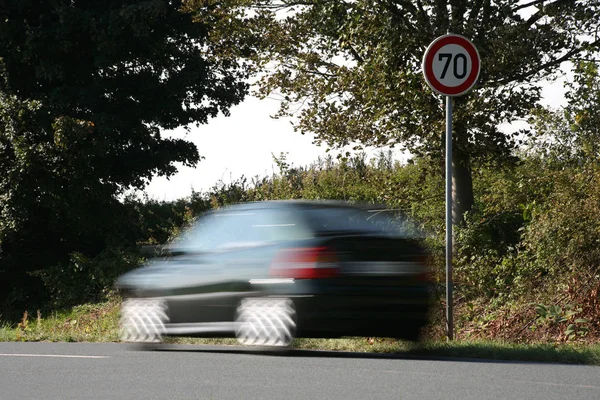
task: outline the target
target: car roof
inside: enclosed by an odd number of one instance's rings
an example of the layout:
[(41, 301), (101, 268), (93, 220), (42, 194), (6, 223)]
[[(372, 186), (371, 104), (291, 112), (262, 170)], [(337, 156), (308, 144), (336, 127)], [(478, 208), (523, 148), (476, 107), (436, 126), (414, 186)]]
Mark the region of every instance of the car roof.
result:
[(218, 211), (244, 209), (248, 210), (253, 209), (278, 208), (292, 207), (295, 208), (341, 208), (361, 210), (376, 210), (385, 209), (385, 206), (373, 204), (355, 203), (351, 203), (339, 200), (314, 200), (294, 199), (292, 200), (272, 200), (238, 203), (221, 208), (214, 211)]

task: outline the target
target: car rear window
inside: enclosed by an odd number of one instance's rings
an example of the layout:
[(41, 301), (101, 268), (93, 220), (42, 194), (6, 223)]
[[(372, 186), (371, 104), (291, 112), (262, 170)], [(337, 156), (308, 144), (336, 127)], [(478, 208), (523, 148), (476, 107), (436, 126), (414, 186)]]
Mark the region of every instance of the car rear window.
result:
[(371, 210), (347, 207), (325, 207), (321, 208), (311, 208), (306, 210), (306, 214), (311, 224), (317, 233), (322, 234), (330, 234), (347, 232), (352, 233), (383, 234), (394, 236), (414, 236), (407, 224), (407, 220), (399, 213), (383, 209), (375, 209)]

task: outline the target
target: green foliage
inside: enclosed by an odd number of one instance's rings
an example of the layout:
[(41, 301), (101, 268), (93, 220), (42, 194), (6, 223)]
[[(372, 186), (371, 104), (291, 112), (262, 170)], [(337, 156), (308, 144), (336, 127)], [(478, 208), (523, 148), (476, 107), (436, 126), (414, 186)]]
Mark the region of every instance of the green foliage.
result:
[(73, 2), (69, 0), (42, 3), (26, 0), (22, 2), (9, 2), (3, 8), (3, 28), (0, 34), (0, 48), (6, 73), (6, 82), (2, 87), (3, 92), (39, 101), (43, 110), (51, 117), (46, 121), (37, 121), (41, 129), (48, 130), (55, 119), (63, 116), (89, 122), (93, 129), (77, 139), (97, 177), (126, 189), (131, 185), (141, 187), (153, 174), (170, 175), (175, 172), (174, 161), (193, 166), (200, 159), (193, 143), (182, 140), (162, 138), (159, 129), (172, 129), (194, 123), (204, 123), (221, 113), (227, 114), (229, 107), (243, 99), (247, 86), (243, 81), (247, 74), (235, 59), (217, 56), (211, 52), (209, 34), (211, 27), (205, 24), (195, 24), (188, 15), (179, 12), (181, 1), (152, 0), (134, 1), (129, 0)]
[(551, 323), (560, 323), (565, 322), (569, 320), (583, 310), (580, 308), (574, 310), (570, 305), (564, 310), (559, 306), (554, 305), (550, 306), (546, 306), (542, 304), (538, 304), (535, 306), (538, 317), (538, 321), (542, 321), (544, 322), (548, 321)]
[(600, 202), (600, 164), (586, 166), (580, 170), (570, 170), (564, 171), (554, 190), (545, 203), (543, 208), (536, 215), (525, 231), (523, 241), (524, 250), (529, 256), (532, 263), (555, 278), (570, 276), (574, 274), (585, 281), (589, 279), (600, 279)]
[(193, 192), (190, 196), (186, 198), (173, 201), (160, 201), (152, 199), (145, 195), (141, 198), (134, 196), (129, 196), (124, 199), (124, 204), (136, 218), (129, 222), (137, 226), (139, 234), (136, 244), (141, 245), (158, 245), (166, 243), (192, 222), (196, 216), (210, 208), (210, 202), (206, 195), (198, 192)]
[(206, 9), (227, 17), (216, 24), (212, 35), (219, 44), (216, 52), (227, 55), (234, 54), (250, 62), (258, 76), (258, 95), (276, 96), (282, 100), (278, 116), (294, 117), (296, 130), (314, 134), (317, 142), (333, 147), (354, 146), (398, 146), (417, 156), (426, 156), (438, 160), (443, 156), (441, 134), (444, 130), (444, 111), (439, 97), (428, 88), (422, 76), (422, 56), (433, 39), (450, 31), (471, 38), (481, 55), (482, 66), (478, 84), (470, 94), (454, 99), (454, 183), (455, 223), (462, 222), (464, 213), (472, 208), (474, 197), (471, 188), (471, 171), (480, 165), (490, 163), (498, 165), (516, 161), (513, 151), (519, 143), (521, 132), (506, 134), (499, 129), (502, 124), (526, 118), (541, 97), (540, 81), (554, 77), (562, 62), (598, 50), (597, 34), (600, 11), (598, 3), (585, 0), (569, 1), (520, 2), (511, 0), (489, 2), (460, 0), (450, 2), (427, 0), (315, 0), (310, 2), (294, 0), (228, 0), (216, 2), (189, 0), (183, 6), (200, 23), (207, 23)]
[(536, 135), (531, 139), (529, 152), (539, 155), (547, 165), (555, 169), (571, 166), (577, 167), (587, 163), (600, 160), (600, 77), (597, 63), (581, 61), (573, 69), (574, 81), (566, 84), (568, 90), (566, 96), (569, 103), (564, 109), (553, 110), (538, 107), (529, 122), (535, 127)]
[(494, 182), (488, 176), (484, 181), (487, 187), (481, 195), (478, 209), (468, 215), (464, 226), (455, 228), (457, 246), (456, 253), (456, 278), (459, 283), (459, 291), (469, 299), (498, 297), (505, 300), (540, 291), (559, 291), (562, 285), (573, 284), (573, 279), (580, 283), (572, 288), (581, 294), (597, 288), (600, 262), (600, 223), (598, 217), (600, 213), (600, 171), (597, 166), (588, 165), (584, 168), (571, 168), (560, 171), (544, 168), (538, 159), (525, 161), (514, 171), (503, 175), (496, 173)]
[[(466, 225), (457, 229), (457, 243), (456, 276), (459, 294), (467, 301), (482, 304), (487, 319), (488, 331), (496, 329), (498, 335), (531, 335), (563, 341), (578, 340), (591, 334), (598, 335), (600, 325), (595, 322), (600, 314), (600, 219), (600, 163), (595, 149), (598, 125), (585, 123), (591, 121), (600, 101), (597, 94), (598, 70), (588, 62), (576, 66), (574, 83), (569, 84), (569, 105), (560, 111), (538, 109), (532, 122), (536, 133), (517, 168), (505, 172), (490, 170), (476, 173), (477, 208), (468, 216)], [(528, 300), (537, 303), (535, 316), (531, 316)], [(473, 313), (473, 329), (477, 331), (476, 320), (484, 320)], [(514, 330), (508, 328), (518, 324), (522, 326)], [(523, 332), (527, 326), (531, 332)]]
[(81, 305), (47, 313), (37, 310), (36, 314), (23, 313), (19, 323), (15, 325), (3, 324), (0, 328), (0, 341), (26, 341), (107, 342), (113, 342), (119, 339), (118, 329), (119, 313), (121, 302), (119, 298), (112, 297), (105, 302)]
[(143, 260), (137, 252), (108, 249), (103, 251), (94, 258), (90, 258), (80, 253), (71, 253), (68, 262), (56, 265), (32, 272), (33, 275), (39, 276), (51, 295), (53, 309), (57, 309), (92, 302), (98, 302), (108, 300), (113, 293), (113, 285), (116, 278), (126, 272), (141, 265)]
[(181, 218), (173, 220), (170, 226), (148, 228), (150, 214), (136, 222), (138, 210), (117, 200), (131, 187), (142, 188), (155, 175), (170, 176), (176, 172), (175, 162), (192, 167), (200, 160), (195, 144), (181, 139), (164, 138), (160, 130), (205, 123), (212, 117), (228, 113), (229, 107), (242, 101), (247, 90), (246, 69), (237, 59), (215, 54), (211, 45), (211, 25), (194, 23), (189, 15), (180, 12), (181, 1), (154, 0), (80, 1), (61, 0), (46, 2), (23, 0), (3, 3), (0, 36), (0, 218), (0, 308), (35, 307), (47, 298), (42, 283), (28, 273), (55, 265), (72, 265), (74, 253), (93, 261), (109, 248), (118, 251), (134, 246), (139, 241), (163, 241), (167, 230), (182, 223)]
[(564, 328), (563, 335), (565, 341), (571, 341), (585, 337), (589, 332), (588, 320), (584, 318), (574, 318), (579, 314), (581, 314), (583, 310), (581, 307), (577, 308), (570, 304), (566, 304), (564, 308), (556, 305), (547, 306), (543, 304), (536, 304), (535, 308), (537, 316), (536, 321), (536, 325), (532, 326), (532, 329), (536, 329), (541, 325), (551, 326), (560, 325)]
[(228, 205), (251, 200), (247, 193), (248, 186), (247, 185), (247, 179), (242, 176), (241, 178), (226, 184), (223, 180), (218, 181), (211, 189), (209, 196), (211, 207), (216, 208)]
[[(528, 258), (530, 263), (554, 279), (565, 279), (574, 277), (585, 282), (593, 282), (600, 277), (600, 219), (600, 154), (598, 144), (600, 138), (598, 114), (600, 110), (600, 75), (596, 64), (589, 62), (581, 62), (574, 67), (574, 82), (567, 84), (569, 105), (561, 111), (541, 110), (532, 121), (536, 126), (538, 134), (532, 143), (538, 150), (534, 153), (538, 159), (539, 172), (548, 182), (544, 200), (539, 202), (523, 237), (523, 252)], [(590, 285), (586, 284), (580, 291), (590, 290)]]
[(450, 4), (431, 1), (319, 0), (309, 2), (290, 0), (269, 2), (262, 0), (230, 0), (219, 2), (191, 1), (185, 3), (185, 10), (192, 12), (199, 23), (206, 22), (205, 11), (211, 8), (228, 17), (213, 32), (222, 46), (219, 50), (224, 54), (234, 53), (249, 60), (262, 75), (258, 91), (263, 95), (280, 94), (283, 100), (280, 115), (298, 115), (298, 130), (317, 134), (317, 141), (337, 146), (356, 142), (365, 145), (403, 145), (416, 154), (439, 154), (443, 115), (438, 98), (427, 89), (421, 74), (421, 60), (427, 45), (436, 37), (449, 31), (472, 38), (479, 51), (483, 62), (480, 84), (474, 93), (457, 101), (455, 118), (457, 130), (464, 136), (456, 150), (481, 158), (507, 156), (513, 142), (498, 130), (498, 124), (525, 116), (541, 94), (536, 83), (556, 70), (562, 61), (587, 49), (588, 41), (577, 38), (584, 32), (593, 32), (598, 22), (597, 5), (586, 1), (535, 3), (524, 6), (512, 0), (489, 3), (458, 1)]
[[(64, 305), (105, 298), (115, 276), (138, 264), (140, 256), (135, 245), (157, 245), (167, 242), (204, 210), (238, 202), (283, 199), (333, 199), (365, 203), (383, 203), (414, 218), (428, 235), (427, 241), (434, 255), (436, 276), (442, 290), (444, 246), (444, 187), (440, 167), (427, 158), (416, 157), (404, 163), (395, 161), (390, 153), (383, 152), (370, 159), (363, 153), (348, 154), (337, 159), (326, 157), (306, 166), (294, 166), (284, 153), (273, 157), (276, 170), (271, 176), (219, 181), (207, 193), (193, 193), (189, 198), (168, 202), (130, 196), (119, 202), (88, 194), (104, 190), (105, 182), (94, 182), (94, 186), (80, 186), (82, 172), (79, 164), (59, 161), (77, 159), (67, 155), (90, 126), (74, 119), (55, 119), (53, 142), (46, 147), (33, 146), (28, 140), (44, 132), (33, 129), (40, 109), (38, 102), (24, 102), (13, 96), (4, 96), (0, 111), (6, 132), (31, 132), (27, 134), (2, 136), (0, 164), (10, 173), (0, 178), (2, 186), (0, 209), (7, 217), (0, 221), (4, 252), (0, 257), (21, 267), (22, 260), (30, 260), (19, 271), (36, 271), (33, 275), (42, 279), (39, 288), (49, 291), (55, 305)], [(471, 337), (506, 338), (523, 341), (573, 341), (592, 340), (600, 336), (600, 219), (600, 166), (592, 145), (597, 132), (594, 124), (585, 122), (600, 102), (594, 91), (598, 80), (598, 70), (583, 63), (576, 71), (575, 83), (569, 94), (570, 105), (559, 112), (539, 110), (532, 122), (536, 133), (530, 145), (543, 142), (538, 151), (514, 153), (521, 159), (512, 169), (483, 165), (472, 170), (475, 207), (466, 216), (464, 225), (455, 227), (455, 269), (457, 321), (460, 335)], [(68, 257), (56, 258), (41, 246), (33, 259), (29, 252), (8, 246), (19, 232), (36, 232), (33, 223), (41, 221), (51, 231), (50, 239), (39, 235), (36, 239), (60, 248)], [(57, 197), (52, 185), (62, 185), (70, 191)], [(578, 92), (591, 102), (586, 107), (575, 99)], [(42, 215), (38, 203), (26, 201), (36, 197), (48, 210)], [(26, 294), (15, 290), (10, 301)], [(17, 288), (32, 281), (21, 280), (12, 287)], [(432, 325), (430, 337), (441, 337)], [(89, 231), (81, 220), (98, 228)], [(85, 203), (74, 200), (87, 194)], [(35, 175), (26, 174), (36, 165)], [(7, 185), (15, 181), (24, 183), (14, 186)]]
[(516, 255), (515, 248), (519, 241), (518, 230), (522, 225), (523, 221), (518, 213), (507, 213), (491, 216), (481, 216), (469, 215), (464, 227), (456, 229), (457, 252), (455, 269), (458, 288), (459, 293), (471, 300), (480, 297), (490, 298), (497, 297), (506, 297), (517, 293), (517, 278), (522, 278), (523, 271), (515, 260)]
[(475, 171), (474, 190), (476, 194), (476, 207), (466, 216), (464, 225), (455, 227), (456, 256), (455, 265), (459, 292), (469, 300), (480, 298), (494, 298), (498, 301), (517, 297), (530, 290), (531, 279), (540, 273), (532, 268), (522, 251), (522, 234), (537, 213), (556, 183), (551, 172), (542, 173), (540, 160), (536, 158), (524, 158), (516, 168), (502, 170), (481, 168)]
[(0, 92), (0, 234), (0, 292), (2, 296), (0, 303), (11, 309), (11, 305), (27, 303), (32, 306), (45, 296), (39, 281), (30, 277), (27, 273), (65, 260), (69, 253), (77, 251), (87, 254), (96, 254), (106, 246), (120, 243), (127, 247), (135, 233), (127, 222), (127, 212), (117, 200), (112, 197), (115, 187), (113, 183), (98, 179), (90, 160), (84, 156), (89, 150), (78, 138), (88, 135), (90, 127), (86, 122), (66, 117), (56, 118), (50, 131), (45, 129), (37, 123), (47, 117), (40, 103), (35, 101), (23, 101)]

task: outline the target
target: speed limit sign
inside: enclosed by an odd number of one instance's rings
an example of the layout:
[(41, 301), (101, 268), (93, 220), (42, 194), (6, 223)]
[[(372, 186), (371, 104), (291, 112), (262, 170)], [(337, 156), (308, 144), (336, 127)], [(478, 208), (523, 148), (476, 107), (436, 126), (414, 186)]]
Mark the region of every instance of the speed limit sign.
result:
[(477, 50), (471, 41), (460, 35), (452, 34), (447, 34), (436, 39), (430, 44), (425, 53), (423, 59), (423, 71), (426, 81), (431, 88), (438, 93), (447, 96), (459, 96), (471, 89), (476, 82), (478, 78), (480, 70), (480, 58)]
[(452, 112), (453, 104), (452, 97), (462, 95), (471, 89), (475, 84), (478, 78), (480, 70), (480, 59), (479, 54), (473, 43), (461, 35), (447, 34), (436, 39), (429, 45), (423, 57), (423, 74), (428, 85), (439, 94), (446, 96), (446, 132), (445, 136), (446, 146), (445, 162), (446, 166), (446, 186), (445, 190), (446, 204), (446, 310), (447, 336), (449, 340), (453, 340), (453, 299), (452, 260), (452, 195), (453, 191), (452, 184)]

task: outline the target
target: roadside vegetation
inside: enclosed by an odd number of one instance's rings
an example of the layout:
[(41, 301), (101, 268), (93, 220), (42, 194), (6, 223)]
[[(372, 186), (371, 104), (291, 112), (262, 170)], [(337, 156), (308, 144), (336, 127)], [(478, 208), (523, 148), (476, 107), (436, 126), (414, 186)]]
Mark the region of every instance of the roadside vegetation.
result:
[[(599, 41), (590, 42), (598, 28), (599, 5), (584, 1), (531, 3), (521, 6), (512, 1), (454, 10), (450, 20), (446, 9), (427, 8), (411, 18), (391, 4), (359, 0), (352, 2), (316, 1), (296, 9), (288, 19), (276, 14), (295, 2), (284, 2), (273, 10), (260, 1), (229, 0), (208, 6), (205, 1), (176, 2), (130, 2), (122, 0), (100, 9), (67, 0), (45, 4), (32, 13), (15, 1), (4, 9), (6, 29), (0, 32), (0, 283), (0, 340), (116, 341), (120, 300), (112, 290), (114, 279), (154, 255), (155, 247), (169, 242), (204, 211), (238, 202), (280, 199), (327, 199), (384, 204), (409, 216), (426, 232), (436, 290), (430, 324), (424, 332), (425, 344), (417, 349), (383, 339), (297, 340), (297, 348), (418, 353), (598, 363), (600, 336), (600, 83), (597, 56)], [(295, 115), (299, 132), (315, 134), (317, 142), (335, 149), (356, 143), (355, 150), (303, 166), (291, 165), (285, 154), (273, 155), (274, 174), (217, 182), (210, 190), (168, 203), (138, 194), (153, 176), (172, 176), (178, 163), (194, 166), (202, 159), (191, 141), (163, 138), (159, 132), (206, 122), (244, 100), (249, 76), (258, 76), (257, 95), (265, 97), (277, 91), (283, 99), (279, 116)], [(455, 102), (455, 247), (455, 343), (444, 342), (444, 223), (443, 114), (440, 101), (427, 90), (419, 70), (422, 49), (436, 36), (451, 31), (468, 35), (477, 30), (476, 45), (481, 49), (483, 64), (479, 87)], [(571, 61), (574, 75), (567, 83), (567, 104), (557, 110), (540, 106), (541, 80), (552, 79), (563, 61)], [(413, 157), (400, 163), (388, 151), (369, 159), (361, 150), (365, 145), (408, 149)], [(528, 128), (510, 134), (498, 128), (503, 124), (527, 119)], [(521, 17), (522, 7), (530, 7), (531, 18)], [(307, 51), (307, 40), (321, 52)], [(329, 61), (347, 59), (347, 66)]]
[[(464, 224), (456, 228), (455, 271), (455, 306), (456, 342), (447, 345), (444, 340), (444, 198), (441, 166), (424, 159), (414, 159), (407, 163), (394, 161), (390, 152), (371, 159), (362, 154), (337, 159), (326, 158), (304, 167), (290, 165), (283, 154), (273, 158), (279, 172), (270, 176), (219, 182), (207, 193), (195, 193), (190, 197), (172, 202), (162, 202), (147, 198), (126, 197), (123, 204), (131, 210), (134, 218), (128, 222), (139, 232), (138, 246), (125, 249), (107, 248), (93, 258), (74, 252), (67, 262), (36, 272), (49, 296), (49, 301), (39, 307), (22, 308), (4, 321), (0, 333), (0, 340), (25, 341), (117, 341), (119, 299), (111, 290), (112, 280), (122, 272), (140, 265), (149, 255), (145, 247), (168, 242), (205, 210), (239, 202), (278, 199), (339, 199), (351, 202), (384, 203), (413, 217), (429, 235), (428, 239), (437, 286), (432, 322), (424, 333), (425, 344), (417, 349), (404, 343), (375, 338), (328, 340), (297, 340), (296, 348), (426, 354), (598, 364), (600, 335), (600, 281), (598, 268), (600, 260), (600, 163), (593, 157), (574, 155), (566, 160), (564, 151), (551, 144), (519, 153), (519, 163), (513, 168), (501, 169), (483, 166), (474, 171), (475, 208), (467, 214)], [(212, 340), (176, 339), (175, 343), (211, 343), (234, 344), (233, 340)], [(560, 114), (542, 114), (539, 118), (558, 118)], [(535, 125), (550, 126), (545, 122), (534, 120)]]
[[(343, 351), (348, 352), (390, 354), (402, 358), (409, 357), (420, 358), (435, 357), (484, 359), (600, 365), (600, 343), (558, 343), (538, 342), (526, 344), (502, 340), (459, 340), (451, 342), (427, 339), (421, 343), (414, 343), (385, 338), (341, 338), (339, 339), (297, 339), (292, 343), (291, 350), (310, 351), (319, 351), (322, 356), (335, 356), (335, 352)], [(103, 342), (118, 342), (119, 299), (115, 297), (110, 300), (102, 303), (77, 306), (67, 311), (54, 313), (45, 317), (38, 313), (34, 315), (24, 314), (20, 322), (14, 327), (7, 324), (0, 326), (0, 341)], [(206, 345), (235, 346), (239, 344), (234, 339), (166, 338), (166, 348), (172, 345)]]
[[(497, 343), (582, 346), (600, 343), (600, 156), (597, 143), (597, 113), (587, 105), (585, 109), (573, 101), (563, 110), (538, 110), (530, 121), (535, 133), (514, 155), (519, 161), (509, 167), (482, 165), (473, 171), (474, 208), (465, 215), (464, 223), (455, 228), (455, 319), (457, 343)], [(337, 199), (352, 202), (383, 203), (412, 217), (427, 234), (436, 288), (431, 323), (424, 333), (425, 339), (440, 352), (444, 338), (444, 202), (442, 165), (428, 158), (414, 158), (404, 163), (394, 160), (391, 153), (382, 153), (370, 159), (361, 153), (335, 158), (320, 159), (308, 166), (292, 166), (283, 154), (273, 157), (277, 172), (272, 175), (219, 182), (206, 193), (195, 192), (187, 198), (169, 202), (131, 196), (122, 201), (129, 219), (120, 222), (130, 226), (136, 246), (108, 246), (92, 257), (74, 251), (65, 262), (34, 271), (29, 275), (38, 278), (48, 301), (19, 309), (17, 300), (5, 309), (1, 340), (117, 340), (118, 302), (111, 285), (118, 274), (140, 265), (152, 253), (145, 249), (168, 242), (205, 210), (240, 202), (279, 199)], [(597, 68), (582, 63), (576, 72), (581, 84), (573, 88), (568, 97), (574, 99), (592, 96), (599, 80)], [(314, 342), (329, 348), (379, 349), (389, 345), (374, 339), (371, 346), (361, 342), (300, 341), (299, 347), (317, 347)], [(469, 352), (475, 352), (476, 345), (468, 345)]]
[(110, 342), (119, 340), (118, 329), (120, 299), (114, 297), (106, 301), (100, 303), (86, 304), (58, 311), (49, 312), (47, 316), (39, 310), (32, 313), (24, 312), (19, 322), (11, 325), (7, 322), (0, 326), (0, 341), (52, 341), (81, 342)]

